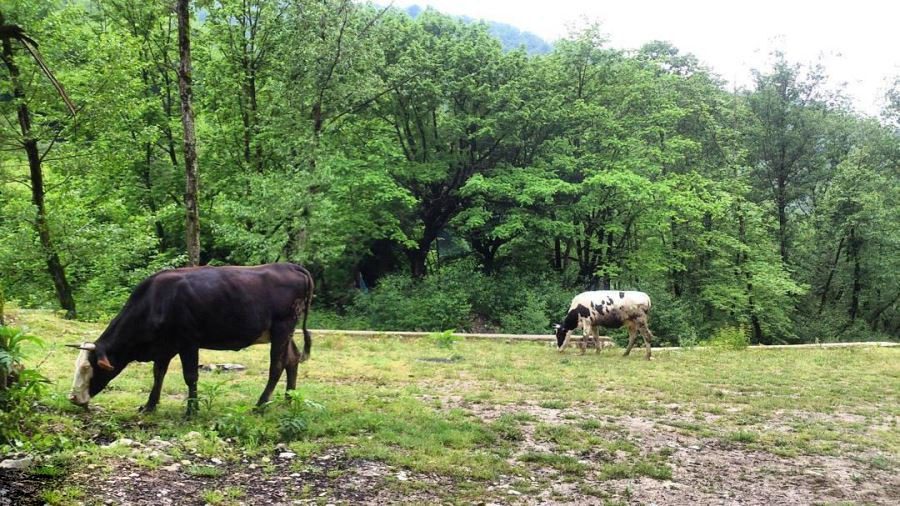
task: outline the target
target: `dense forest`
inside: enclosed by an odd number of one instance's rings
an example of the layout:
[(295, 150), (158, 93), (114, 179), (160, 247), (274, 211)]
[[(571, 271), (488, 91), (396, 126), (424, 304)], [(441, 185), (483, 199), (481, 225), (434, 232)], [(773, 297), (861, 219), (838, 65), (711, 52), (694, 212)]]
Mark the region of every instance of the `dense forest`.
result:
[[(862, 116), (827, 82), (827, 70), (773, 54), (770, 67), (755, 70), (751, 89), (734, 91), (693, 56), (657, 40), (631, 52), (609, 48), (599, 26), (583, 25), (543, 54), (504, 48), (485, 25), (424, 10), (413, 17), (400, 10), (339, 0), (196, 0), (191, 6), (190, 55), (197, 151), (200, 263), (215, 265), (290, 261), (304, 264), (317, 276), (316, 325), (336, 328), (497, 330), (546, 334), (577, 291), (602, 288), (643, 290), (654, 299), (652, 327), (660, 343), (693, 344), (722, 332), (743, 331), (753, 343), (858, 340), (900, 336), (900, 79), (889, 90), (879, 118)], [(71, 318), (102, 321), (115, 314), (139, 280), (157, 270), (188, 265), (187, 199), (177, 14), (168, 1), (3, 0), (4, 24), (21, 27), (39, 47), (39, 59), (5, 30), (0, 79), (0, 298), (23, 307), (62, 307)], [(76, 110), (74, 116), (38, 61), (56, 76)]]

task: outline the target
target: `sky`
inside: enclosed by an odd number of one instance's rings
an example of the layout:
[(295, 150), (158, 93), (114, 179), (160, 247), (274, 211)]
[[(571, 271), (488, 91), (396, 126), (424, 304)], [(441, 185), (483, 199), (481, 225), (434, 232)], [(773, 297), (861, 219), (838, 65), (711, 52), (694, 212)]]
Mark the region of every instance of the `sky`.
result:
[(790, 61), (806, 65), (820, 62), (825, 66), (832, 87), (845, 83), (844, 89), (860, 112), (876, 116), (880, 110), (884, 93), (895, 76), (900, 75), (900, 0), (811, 1), (805, 0), (760, 0), (738, 2), (725, 0), (539, 0), (395, 0), (393, 4), (398, 7), (413, 5), (430, 6), (444, 13), (507, 23), (551, 41), (565, 36), (571, 26), (585, 20), (598, 21), (609, 37), (609, 46), (622, 49), (635, 49), (652, 40), (670, 41), (683, 53), (692, 53), (734, 87), (749, 87), (752, 83), (750, 69), (767, 69), (774, 49), (783, 50)]

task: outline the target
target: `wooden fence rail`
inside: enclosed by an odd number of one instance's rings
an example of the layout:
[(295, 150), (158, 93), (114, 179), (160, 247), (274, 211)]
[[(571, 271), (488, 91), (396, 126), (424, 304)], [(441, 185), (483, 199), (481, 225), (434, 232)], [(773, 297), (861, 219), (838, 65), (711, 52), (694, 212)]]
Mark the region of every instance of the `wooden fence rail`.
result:
[[(387, 337), (392, 336), (417, 338), (437, 334), (433, 332), (386, 331), (343, 330), (323, 329), (309, 329), (313, 334), (326, 335), (340, 335), (360, 337)], [(754, 349), (826, 348), (867, 347), (898, 347), (900, 343), (894, 342), (848, 342), (842, 343), (804, 344), (788, 345), (755, 345), (748, 347)], [(543, 341), (554, 342), (555, 338), (549, 331), (547, 335), (515, 334), (467, 333), (460, 333), (454, 332), (452, 336), (468, 339), (494, 339), (512, 341)], [(658, 347), (653, 351), (681, 350), (681, 347)], [(574, 335), (569, 339), (575, 343), (580, 340), (581, 336)], [(636, 346), (643, 343), (636, 342)], [(701, 349), (706, 347), (696, 347)]]

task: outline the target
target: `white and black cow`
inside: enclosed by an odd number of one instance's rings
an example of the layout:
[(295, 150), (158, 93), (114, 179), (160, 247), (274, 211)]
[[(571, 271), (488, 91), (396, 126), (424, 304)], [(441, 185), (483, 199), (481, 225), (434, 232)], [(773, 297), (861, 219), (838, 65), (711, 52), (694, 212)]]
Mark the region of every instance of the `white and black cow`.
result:
[(648, 326), (649, 312), (652, 305), (649, 296), (643, 292), (606, 290), (583, 292), (573, 299), (565, 319), (562, 324), (555, 324), (558, 351), (562, 352), (567, 345), (572, 331), (581, 327), (583, 339), (580, 344), (581, 352), (584, 353), (588, 331), (593, 336), (599, 347), (599, 327), (618, 328), (625, 325), (629, 333), (629, 342), (624, 355), (629, 355), (633, 347), (637, 333), (640, 332), (646, 345), (646, 359), (651, 359), (651, 340), (653, 336)]
[[(283, 372), (287, 372), (287, 390), (296, 387), (298, 364), (310, 357), (311, 337), (306, 325), (314, 289), (313, 279), (308, 270), (296, 264), (281, 263), (249, 267), (228, 266), (218, 267), (201, 267), (166, 270), (150, 276), (137, 286), (120, 312), (95, 342), (72, 346), (82, 350), (76, 361), (74, 380), (70, 398), (73, 403), (84, 406), (132, 361), (153, 362), (154, 383), (143, 411), (153, 411), (159, 402), (162, 383), (171, 359), (176, 355), (180, 355), (184, 379), (188, 387), (188, 415), (197, 409), (198, 349), (239, 350), (254, 344), (271, 343), (268, 381), (258, 402), (259, 407), (266, 403)], [(301, 352), (293, 339), (294, 329), (301, 315), (304, 344)]]

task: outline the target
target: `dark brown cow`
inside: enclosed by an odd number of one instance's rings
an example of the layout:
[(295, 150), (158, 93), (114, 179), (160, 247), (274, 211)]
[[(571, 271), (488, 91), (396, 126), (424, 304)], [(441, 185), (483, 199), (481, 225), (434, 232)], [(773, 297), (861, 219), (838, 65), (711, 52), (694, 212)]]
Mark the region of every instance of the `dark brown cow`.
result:
[[(267, 403), (283, 371), (287, 370), (287, 390), (295, 389), (298, 365), (310, 356), (311, 337), (306, 324), (314, 289), (313, 278), (305, 268), (296, 264), (279, 263), (250, 267), (201, 267), (166, 270), (150, 276), (138, 285), (120, 312), (96, 341), (76, 346), (83, 350), (77, 359), (73, 387), (69, 398), (73, 403), (84, 406), (132, 361), (153, 362), (154, 383), (147, 402), (140, 410), (147, 412), (154, 410), (158, 403), (163, 380), (171, 360), (177, 353), (181, 360), (184, 379), (188, 387), (188, 415), (196, 411), (199, 349), (239, 350), (254, 344), (271, 343), (269, 377), (257, 406)], [(294, 329), (302, 312), (304, 346), (301, 354), (293, 339)]]

